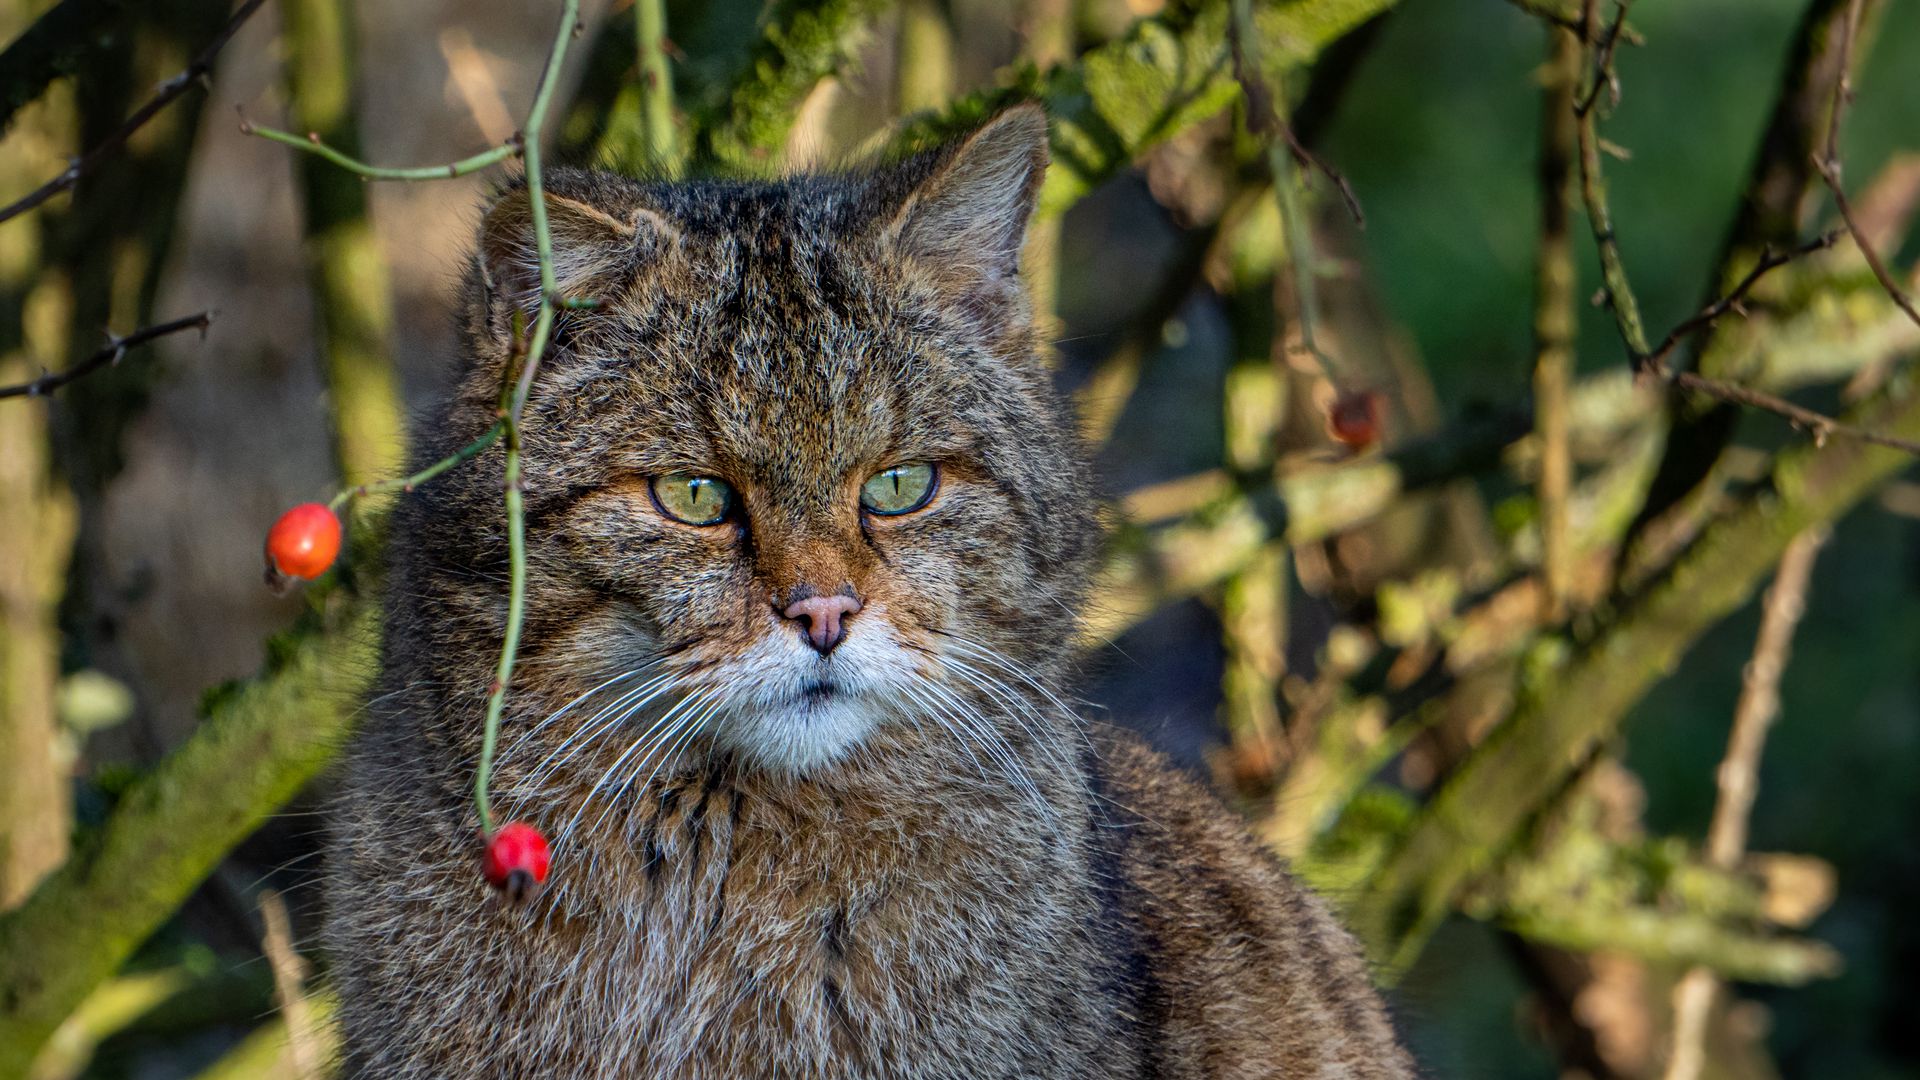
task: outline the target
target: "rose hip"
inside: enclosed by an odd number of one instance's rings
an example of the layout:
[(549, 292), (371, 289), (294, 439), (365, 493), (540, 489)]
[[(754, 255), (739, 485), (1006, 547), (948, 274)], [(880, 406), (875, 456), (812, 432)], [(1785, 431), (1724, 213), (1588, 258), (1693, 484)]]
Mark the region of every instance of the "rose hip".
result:
[(1333, 403), (1328, 414), (1328, 432), (1333, 439), (1353, 449), (1363, 449), (1377, 442), (1380, 436), (1382, 405), (1380, 395), (1372, 391), (1342, 392)]
[(550, 866), (550, 851), (547, 841), (537, 828), (524, 822), (514, 821), (504, 825), (487, 841), (483, 864), (483, 874), (488, 883), (504, 892), (515, 901), (522, 900), (547, 879)]
[(267, 535), (265, 553), (270, 569), (284, 577), (310, 580), (321, 575), (332, 565), (340, 548), (342, 532), (340, 521), (327, 506), (319, 503), (305, 503), (289, 509), (274, 524)]

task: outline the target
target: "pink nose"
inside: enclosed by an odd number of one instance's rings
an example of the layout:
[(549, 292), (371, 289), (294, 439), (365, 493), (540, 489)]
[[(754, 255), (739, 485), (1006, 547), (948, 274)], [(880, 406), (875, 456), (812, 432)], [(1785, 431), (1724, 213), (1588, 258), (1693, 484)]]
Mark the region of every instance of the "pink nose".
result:
[(846, 636), (843, 620), (861, 610), (862, 605), (857, 598), (845, 595), (816, 595), (794, 602), (784, 609), (784, 617), (804, 624), (803, 636), (816, 651), (823, 655), (830, 653)]

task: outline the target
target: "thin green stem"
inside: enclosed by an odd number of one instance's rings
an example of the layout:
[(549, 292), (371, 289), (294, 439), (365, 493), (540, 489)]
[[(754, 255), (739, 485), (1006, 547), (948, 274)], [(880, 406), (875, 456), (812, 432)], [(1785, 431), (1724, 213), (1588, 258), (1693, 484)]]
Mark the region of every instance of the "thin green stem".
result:
[(491, 837), (494, 830), (489, 798), (490, 779), (506, 692), (513, 674), (523, 621), (526, 567), (521, 455), (518, 428), (509, 418), (501, 423), (507, 442), (507, 458), (504, 475), (509, 544), (510, 576), (509, 602), (505, 635), (488, 704), (480, 758), (475, 777), (475, 803), (483, 834)]
[(1249, 129), (1261, 139), (1273, 177), (1275, 197), (1295, 296), (1294, 321), (1299, 329), (1301, 345), (1330, 381), (1334, 381), (1333, 366), (1318, 345), (1316, 334), (1317, 295), (1312, 227), (1298, 193), (1299, 180), (1281, 103), (1276, 100), (1278, 92), (1252, 52), (1259, 39), (1252, 12), (1251, 0), (1233, 0), (1231, 38), (1235, 71), (1247, 103)]
[(475, 803), (483, 834), (490, 836), (494, 832), (488, 792), (500, 721), (516, 662), (524, 612), (526, 565), (521, 446), (519, 420), (551, 333), (559, 291), (553, 267), (552, 244), (544, 200), (540, 140), (549, 105), (578, 17), (579, 0), (565, 0), (559, 27), (524, 128), (523, 154), (542, 285), (538, 314), (517, 383), (508, 375), (500, 425), (507, 443), (503, 478), (508, 526), (510, 575), (508, 611), (502, 649), (488, 700), (480, 759), (475, 778)]
[(242, 120), (242, 133), (259, 136), (318, 156), (348, 171), (372, 180), (416, 181), (453, 178), (473, 173), (521, 155), (523, 151), (523, 137), (516, 134), (500, 145), (470, 157), (446, 164), (411, 167), (387, 167), (371, 165), (344, 154), (316, 138), (262, 126)]
[(409, 493), (457, 465), (472, 459), (499, 440), (505, 429), (505, 421), (500, 421), (491, 426), (481, 436), (455, 452), (408, 476), (372, 482), (341, 490), (329, 503), (329, 508), (336, 512), (350, 500), (370, 495), (399, 492)]

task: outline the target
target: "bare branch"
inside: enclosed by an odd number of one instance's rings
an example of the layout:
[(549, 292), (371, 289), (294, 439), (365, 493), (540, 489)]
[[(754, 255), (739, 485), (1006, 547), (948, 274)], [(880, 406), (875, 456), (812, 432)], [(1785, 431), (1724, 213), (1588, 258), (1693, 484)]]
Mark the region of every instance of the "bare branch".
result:
[[(1835, 434), (1920, 455), (1920, 444), (1850, 425), (1764, 392), (1689, 372), (1674, 372), (1666, 360), (1685, 338), (1734, 309), (1757, 282), (1769, 272), (1802, 255), (1830, 246), (1838, 237), (1829, 233), (1784, 252), (1763, 251), (1757, 263), (1730, 291), (1666, 335), (1658, 347), (1649, 346), (1636, 299), (1626, 271), (1611, 216), (1603, 174), (1596, 112), (1577, 112), (1582, 191), (1601, 264), (1606, 297), (1637, 373), (1727, 402), (1775, 413), (1810, 432), (1819, 444)], [(1612, 52), (1604, 41), (1595, 48), (1594, 80), (1597, 87), (1609, 77)], [(1596, 16), (1597, 0), (1583, 0), (1583, 26), (1592, 27)], [(1816, 161), (1826, 176), (1828, 165)], [(1882, 285), (1891, 285), (1890, 275)]]
[(315, 1030), (305, 988), (311, 966), (295, 949), (290, 918), (279, 892), (269, 889), (260, 894), (260, 912), (263, 923), (262, 950), (272, 971), (276, 1002), (287, 1029), (287, 1058), (294, 1080), (313, 1080), (322, 1075), (322, 1049)]
[(30, 382), (0, 387), (0, 399), (15, 397), (40, 397), (104, 368), (115, 366), (132, 349), (163, 337), (189, 329), (199, 329), (203, 338), (213, 319), (213, 311), (203, 311), (197, 314), (143, 328), (123, 337), (111, 337), (107, 345), (83, 361), (63, 371), (48, 374)]
[(23, 198), (0, 208), (0, 222), (4, 222), (44, 203), (55, 195), (71, 188), (85, 175), (121, 148), (133, 134), (174, 101), (210, 77), (214, 60), (237, 31), (263, 4), (265, 0), (245, 0), (222, 29), (185, 70), (162, 83), (152, 98), (125, 121), (120, 128), (71, 164), (66, 170)]
[(1839, 142), (1846, 112), (1853, 102), (1852, 70), (1854, 49), (1863, 14), (1863, 0), (1851, 0), (1839, 30), (1838, 55), (1838, 67), (1826, 138), (1824, 160), (1838, 176), (1840, 166)]
[[(1766, 594), (1758, 639), (1746, 669), (1725, 756), (1716, 773), (1718, 793), (1706, 843), (1705, 862), (1720, 870), (1732, 870), (1745, 852), (1748, 823), (1757, 788), (1757, 772), (1768, 729), (1779, 713), (1779, 683), (1785, 668), (1794, 631), (1803, 614), (1814, 561), (1830, 531), (1822, 525), (1800, 532), (1785, 549), (1773, 586)], [(1674, 1036), (1664, 1080), (1695, 1080), (1703, 1070), (1708, 1021), (1718, 982), (1711, 970), (1697, 966), (1687, 971), (1674, 990)]]
[(1549, 599), (1546, 612), (1551, 622), (1564, 618), (1571, 589), (1572, 563), (1567, 507), (1573, 476), (1568, 398), (1574, 359), (1576, 271), (1570, 227), (1571, 181), (1577, 134), (1573, 104), (1582, 51), (1576, 35), (1555, 26), (1547, 27), (1549, 42), (1538, 154), (1540, 225), (1535, 254), (1533, 325), (1534, 351), (1533, 378), (1535, 426), (1541, 441), (1541, 465), (1537, 490), (1542, 536), (1542, 575)]
[(1835, 199), (1836, 208), (1870, 270), (1892, 300), (1916, 325), (1920, 325), (1920, 313), (1913, 300), (1900, 285), (1876, 250), (1857, 219), (1841, 182), (1839, 166), (1836, 162), (1816, 159), (1814, 164)]
[(1741, 405), (1777, 414), (1810, 433), (1817, 444), (1824, 444), (1829, 437), (1839, 436), (1920, 455), (1920, 442), (1888, 435), (1846, 423), (1767, 393), (1686, 372), (1672, 374), (1674, 385), (1710, 396), (1727, 403)]
[(1675, 386), (1709, 396), (1721, 401), (1774, 413), (1809, 432), (1818, 444), (1837, 435), (1920, 455), (1920, 443), (1860, 428), (1798, 405), (1776, 395), (1688, 371), (1675, 371), (1665, 362), (1680, 342), (1698, 330), (1710, 325), (1729, 311), (1735, 311), (1752, 287), (1769, 272), (1801, 256), (1833, 245), (1841, 234), (1832, 231), (1785, 252), (1763, 251), (1760, 259), (1735, 288), (1674, 328), (1653, 351), (1636, 362), (1636, 370), (1644, 376), (1659, 378)]
[(1851, 0), (1839, 32), (1839, 68), (1832, 101), (1824, 154), (1815, 156), (1812, 162), (1835, 199), (1836, 208), (1873, 274), (1897, 306), (1920, 326), (1920, 311), (1895, 278), (1856, 219), (1842, 181), (1843, 164), (1838, 148), (1846, 112), (1854, 99), (1851, 70), (1854, 47), (1862, 19), (1863, 0)]
[(1785, 251), (1764, 249), (1754, 267), (1727, 293), (1675, 327), (1638, 365), (1643, 369), (1662, 369), (1668, 358), (1684, 340), (1696, 332), (1710, 326), (1729, 311), (1739, 311), (1741, 302), (1760, 279), (1773, 270), (1804, 256), (1830, 247), (1839, 240), (1841, 233), (1830, 231)]

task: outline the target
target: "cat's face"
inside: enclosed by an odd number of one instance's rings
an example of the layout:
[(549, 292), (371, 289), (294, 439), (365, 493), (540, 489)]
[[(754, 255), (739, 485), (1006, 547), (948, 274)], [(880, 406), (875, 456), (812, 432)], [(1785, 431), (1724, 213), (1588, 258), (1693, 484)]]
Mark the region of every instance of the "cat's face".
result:
[[(760, 765), (803, 773), (841, 759), (887, 723), (966, 723), (1056, 671), (1068, 648), (1094, 536), (1084, 468), (1039, 359), (1013, 270), (1044, 153), (1044, 124), (1035, 112), (1013, 112), (948, 153), (873, 178), (798, 180), (775, 186), (632, 186), (603, 177), (558, 176), (549, 202), (563, 289), (601, 301), (569, 322), (539, 379), (525, 419), (531, 560), (526, 677), (557, 695), (592, 692), (554, 736), (627, 712), (656, 727), (659, 742), (704, 740)], [(502, 335), (524, 260), (524, 197), (509, 196), (490, 216), (482, 244), (493, 294), (477, 313), (476, 335)], [(465, 400), (486, 403), (499, 376), (482, 357)]]

